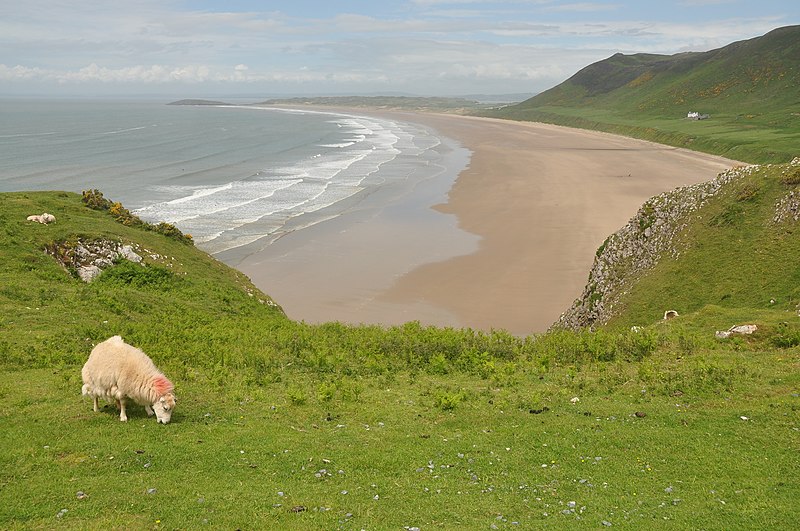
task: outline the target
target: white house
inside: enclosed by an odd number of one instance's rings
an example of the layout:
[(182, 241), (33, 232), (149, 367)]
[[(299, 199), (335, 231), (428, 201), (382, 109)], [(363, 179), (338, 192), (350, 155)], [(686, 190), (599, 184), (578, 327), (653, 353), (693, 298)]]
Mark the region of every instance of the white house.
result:
[(702, 114), (698, 112), (694, 111), (691, 111), (687, 113), (687, 117), (688, 119), (697, 120), (702, 120), (710, 118), (709, 114)]

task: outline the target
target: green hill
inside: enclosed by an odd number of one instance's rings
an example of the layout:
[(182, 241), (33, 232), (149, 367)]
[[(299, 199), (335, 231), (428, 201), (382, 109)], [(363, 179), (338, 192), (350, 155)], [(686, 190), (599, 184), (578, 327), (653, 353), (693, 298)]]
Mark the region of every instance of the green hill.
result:
[[(774, 30), (762, 36), (706, 52), (683, 53), (669, 56), (652, 54), (616, 55), (586, 67), (562, 83), (522, 103), (493, 111), (490, 115), (512, 119), (540, 121), (578, 127), (602, 130), (721, 155), (732, 159), (755, 163), (787, 162), (795, 156), (800, 139), (800, 26), (789, 26)], [(709, 115), (707, 120), (689, 120), (686, 115), (691, 111)]]
[[(123, 334), (143, 346), (164, 345), (163, 337), (168, 335), (187, 344), (195, 353), (197, 362), (203, 356), (202, 337), (205, 327), (223, 325), (239, 319), (275, 322), (286, 320), (281, 309), (267, 296), (258, 291), (245, 276), (223, 265), (184, 240), (138, 226), (129, 226), (114, 219), (125, 209), (119, 205), (111, 211), (89, 209), (75, 193), (0, 193), (0, 328), (4, 331), (0, 341), (0, 365), (20, 366), (82, 362), (88, 345), (114, 332)], [(131, 246), (144, 259), (141, 265), (123, 260), (119, 266), (109, 269), (92, 283), (81, 282), (70, 260), (64, 260), (66, 267), (53, 256), (73, 257), (80, 241), (86, 245), (105, 241)], [(26, 221), (26, 216), (45, 212), (55, 214), (57, 221), (47, 226)]]
[(725, 171), (712, 181), (670, 191), (648, 200), (626, 226), (608, 238), (598, 251), (584, 293), (561, 318), (559, 324), (577, 329), (607, 325), (629, 327), (657, 322), (668, 309), (684, 314), (698, 312), (711, 305), (729, 310), (744, 319), (753, 312), (771, 310), (785, 312), (795, 322), (800, 315), (800, 206), (800, 158), (795, 158), (791, 164), (741, 167)]

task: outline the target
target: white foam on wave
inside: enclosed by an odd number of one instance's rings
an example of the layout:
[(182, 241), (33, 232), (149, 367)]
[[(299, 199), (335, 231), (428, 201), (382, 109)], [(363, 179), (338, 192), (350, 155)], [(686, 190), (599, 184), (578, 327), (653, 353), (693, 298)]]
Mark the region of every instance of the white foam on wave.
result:
[(349, 147), (355, 144), (357, 142), (343, 142), (345, 143), (331, 144), (319, 144), (319, 147), (330, 148), (340, 148)]
[(58, 132), (42, 132), (40, 133), (20, 133), (14, 134), (0, 135), (0, 139), (13, 138), (35, 137), (42, 136), (47, 136), (59, 134)]
[(145, 219), (163, 220), (176, 224), (185, 232), (190, 233), (205, 250), (213, 254), (249, 244), (271, 235), (278, 237), (290, 221), (295, 229), (309, 226), (338, 215), (335, 210), (321, 214), (323, 210), (357, 194), (370, 186), (379, 186), (388, 180), (407, 178), (407, 172), (381, 174), (381, 169), (402, 154), (413, 158), (439, 141), (427, 140), (421, 145), (415, 143), (416, 137), (424, 131), (388, 120), (318, 111), (274, 109), (289, 114), (319, 114), (331, 116), (328, 122), (336, 125), (340, 132), (328, 142), (311, 146), (314, 150), (294, 163), (263, 169), (248, 179), (207, 187), (181, 187), (170, 191), (171, 199), (141, 208), (136, 213)]
[(95, 133), (98, 135), (109, 135), (118, 134), (136, 131), (148, 128), (145, 126), (138, 126), (140, 127), (135, 127), (117, 130), (103, 132)]
[[(137, 210), (136, 214), (147, 219), (158, 219), (172, 223), (185, 223), (195, 219), (207, 217), (215, 217), (220, 218), (222, 213), (235, 210), (265, 199), (273, 195), (280, 190), (289, 187), (301, 181), (294, 179), (276, 179), (259, 181), (237, 181), (220, 186), (195, 190), (185, 187), (186, 191), (191, 193), (175, 199), (153, 204)], [(246, 223), (250, 216), (242, 220)]]

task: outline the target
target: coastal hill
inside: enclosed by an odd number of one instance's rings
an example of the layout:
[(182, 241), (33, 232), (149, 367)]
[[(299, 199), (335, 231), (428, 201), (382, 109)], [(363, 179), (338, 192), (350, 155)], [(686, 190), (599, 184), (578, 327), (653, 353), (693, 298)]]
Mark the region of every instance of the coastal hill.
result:
[(195, 99), (181, 99), (183, 100), (174, 101), (167, 104), (168, 105), (176, 105), (197, 106), (201, 106), (205, 105), (210, 106), (229, 105), (224, 102), (215, 100)]
[(776, 29), (760, 37), (738, 42), (708, 52), (690, 52), (673, 55), (640, 54), (624, 55), (619, 53), (584, 68), (562, 83), (523, 102), (491, 111), (489, 115), (520, 120), (540, 121), (584, 128), (602, 130), (721, 155), (732, 159), (755, 163), (787, 162), (797, 155), (797, 136), (800, 132), (800, 26), (789, 26)]
[(579, 330), (588, 327), (615, 326), (628, 327), (653, 323), (662, 318), (666, 311), (673, 310), (681, 314), (700, 311), (711, 306), (741, 312), (743, 316), (754, 311), (776, 310), (786, 312), (796, 321), (800, 313), (800, 239), (800, 157), (788, 164), (739, 167), (723, 172), (714, 180), (673, 190), (649, 199), (626, 225), (609, 237), (599, 248), (583, 294), (555, 325)]
[(482, 104), (473, 99), (457, 97), (386, 96), (320, 96), (318, 97), (303, 97), (272, 99), (261, 102), (255, 105), (314, 106), (322, 106), (359, 109), (358, 108), (408, 111), (419, 112), (434, 112), (465, 113), (490, 108), (493, 104)]

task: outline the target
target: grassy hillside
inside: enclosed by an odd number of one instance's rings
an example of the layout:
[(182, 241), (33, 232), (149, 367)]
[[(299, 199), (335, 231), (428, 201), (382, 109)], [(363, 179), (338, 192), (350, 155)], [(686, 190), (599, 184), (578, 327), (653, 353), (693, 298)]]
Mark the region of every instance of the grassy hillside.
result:
[(661, 319), (666, 310), (675, 310), (682, 314), (696, 312), (710, 305), (737, 311), (743, 316), (760, 309), (784, 312), (795, 322), (800, 315), (800, 237), (800, 157), (790, 164), (742, 167), (726, 171), (713, 181), (674, 190), (648, 200), (626, 226), (610, 236), (598, 251), (583, 294), (559, 322), (573, 328), (608, 326), (627, 327), (651, 323)]
[[(110, 211), (90, 210), (75, 193), (0, 193), (0, 527), (7, 529), (207, 528), (336, 529), (536, 529), (615, 528), (795, 529), (800, 480), (795, 473), (800, 436), (800, 333), (782, 309), (709, 308), (637, 331), (557, 331), (534, 337), (407, 325), (388, 328), (331, 323), (314, 326), (294, 322), (244, 277), (179, 239), (117, 222)], [(169, 425), (159, 425), (136, 406), (129, 409), (130, 422), (121, 424), (112, 405), (95, 414), (80, 393), (80, 369), (93, 344), (116, 333), (145, 350), (175, 383), (179, 403)], [(145, 266), (121, 261), (87, 285), (44, 252), (55, 242), (73, 242), (117, 238), (141, 251)], [(761, 325), (756, 335), (719, 342), (712, 332), (745, 317)], [(58, 220), (47, 226), (24, 221), (27, 215), (48, 211)]]
[[(797, 147), (800, 142), (800, 25), (776, 29), (761, 37), (735, 43), (719, 49), (700, 53), (683, 53), (670, 56), (649, 54), (617, 55), (588, 66), (561, 84), (522, 103), (493, 111), (492, 115), (511, 119), (542, 121), (577, 127), (602, 130), (721, 155), (737, 160), (755, 163), (787, 162), (797, 155)], [(687, 120), (689, 110), (711, 115), (707, 120)]]
[(797, 183), (800, 179), (800, 158), (797, 165), (764, 166), (752, 171), (742, 171), (719, 194), (686, 220), (686, 225), (675, 244), (681, 250), (677, 257), (665, 259), (636, 283), (621, 302), (618, 316), (610, 322), (625, 325), (651, 321), (670, 307), (685, 313), (694, 312), (709, 304), (732, 309), (775, 309), (787, 312), (789, 317), (800, 321), (800, 223), (791, 218), (776, 223), (779, 203), (795, 196), (794, 215), (799, 214), (800, 196)]

